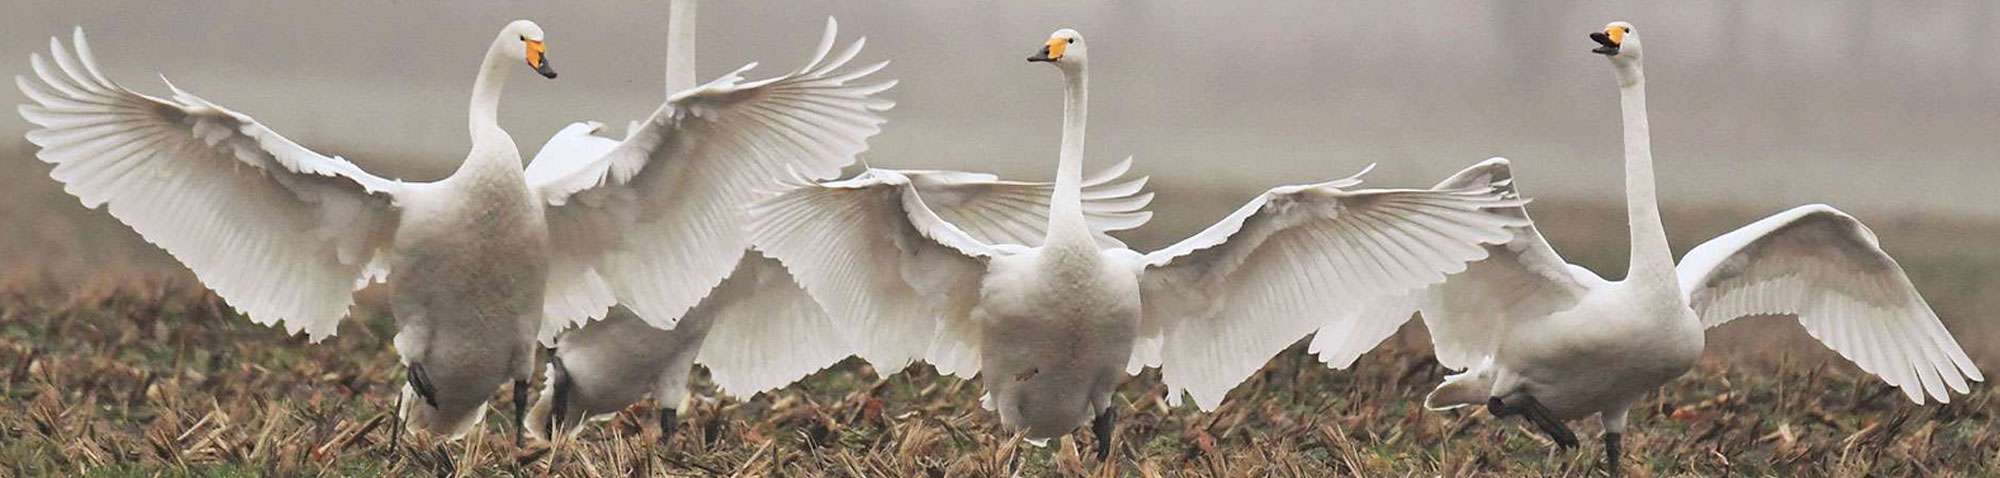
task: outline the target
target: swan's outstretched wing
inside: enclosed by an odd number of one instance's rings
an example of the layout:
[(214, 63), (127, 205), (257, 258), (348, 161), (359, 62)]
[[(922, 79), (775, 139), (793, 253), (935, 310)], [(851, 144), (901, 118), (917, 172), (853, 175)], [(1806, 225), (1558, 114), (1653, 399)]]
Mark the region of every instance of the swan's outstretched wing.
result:
[[(1343, 369), (1393, 333), (1420, 308), (1440, 362), (1448, 368), (1465, 370), (1493, 353), (1503, 320), (1531, 320), (1573, 307), (1587, 291), (1588, 283), (1578, 278), (1531, 222), (1512, 229), (1514, 235), (1507, 243), (1485, 245), (1489, 258), (1468, 264), (1466, 269), (1422, 291), (1386, 299), (1352, 310), (1317, 330), (1310, 350), (1330, 366)], [(1494, 157), (1459, 172), (1434, 186), (1435, 191), (1492, 186), (1512, 198), (1517, 195), (1508, 160)], [(1495, 213), (1530, 220), (1524, 206), (1496, 209)]]
[(52, 37), (50, 46), (54, 64), (35, 54), (30, 59), (39, 82), (16, 76), (16, 84), (34, 103), (19, 106), (20, 115), (40, 128), (27, 133), (27, 139), (40, 147), (39, 158), (55, 165), (51, 175), (90, 208), (106, 205), (111, 214), (175, 257), (232, 306), (262, 325), (283, 322), (289, 332), (305, 331), (313, 341), (332, 335), (353, 302), (352, 291), (388, 273), (385, 258), (399, 217), (391, 199), (406, 185), (368, 174), (350, 162), (309, 151), (250, 118), (173, 87), (172, 99), (140, 95), (109, 80), (96, 62), (80, 28), (74, 33), (74, 56)]
[(755, 252), (747, 253), (735, 273), (689, 314), (706, 313), (711, 324), (708, 335), (696, 361), (708, 367), (719, 391), (747, 399), (758, 393), (777, 389), (839, 362), (854, 352), (815, 301), (799, 287), (780, 263)]
[[(943, 219), (984, 243), (1038, 246), (1044, 238), (1054, 183), (1006, 181), (990, 174), (953, 171), (918, 170), (893, 170), (908, 178), (927, 205)], [(1151, 212), (1143, 210), (1151, 201), (1153, 193), (1143, 191), (1148, 177), (1125, 178), (1133, 162), (1128, 158), (1084, 179), (1082, 194), (1087, 221), (1099, 243), (1105, 247), (1124, 247), (1123, 243), (1105, 233), (1137, 228), (1150, 220)]]
[[(916, 192), (908, 177), (889, 170), (870, 170), (855, 179), (815, 184), (797, 184), (795, 189), (752, 206), (752, 241), (757, 249), (782, 262), (805, 291), (829, 313), (846, 340), (882, 374), (893, 374), (915, 359), (928, 358), (942, 371), (970, 376), (976, 373), (976, 334), (970, 317), (989, 258), (1009, 252), (981, 241), (939, 218)], [(935, 336), (942, 350), (931, 350)]]
[(1687, 253), (1677, 268), (1680, 285), (1695, 313), (1710, 328), (1740, 317), (1759, 315), (1793, 315), (1814, 337), (1870, 373), (1899, 388), (1913, 401), (1924, 404), (1926, 394), (1940, 402), (1950, 402), (1946, 389), (1966, 394), (1969, 379), (1983, 382), (1983, 376), (1944, 327), (1895, 260), (1882, 251), (1873, 232), (1852, 217), (1827, 205), (1807, 205), (1779, 213), (1704, 243)]
[(1202, 409), (1214, 409), (1229, 390), (1263, 365), (1272, 356), (1327, 321), (1330, 314), (1437, 283), (1487, 254), (1482, 244), (1505, 243), (1511, 236), (1507, 228), (1525, 225), (1524, 219), (1493, 213), (1488, 210), (1525, 204), (1487, 186), (1450, 190), (1345, 190), (1361, 181), (1349, 178), (1319, 184), (1273, 188), (1207, 230), (1177, 244), (1145, 256), (1148, 267), (1141, 285), (1145, 309), (1141, 335), (1160, 335), (1161, 370), (1173, 404), (1185, 390)]
[[(1044, 238), (1054, 183), (1038, 182), (1004, 181), (991, 174), (950, 171), (896, 170), (909, 178), (929, 206), (942, 218), (986, 243), (1038, 246)], [(1142, 210), (1152, 201), (1153, 193), (1143, 191), (1148, 177), (1125, 178), (1132, 164), (1130, 157), (1084, 179), (1082, 195), (1086, 217), (1101, 246), (1123, 248), (1124, 243), (1104, 233), (1135, 228), (1150, 220), (1151, 212)]]
[[(754, 207), (753, 240), (757, 248), (787, 265), (799, 284), (827, 310), (859, 355), (874, 364), (881, 373), (893, 374), (914, 359), (926, 359), (942, 372), (970, 377), (978, 372), (978, 330), (969, 322), (988, 257), (1013, 253), (1026, 244), (1039, 243), (1047, 228), (1047, 199), (1050, 183), (1000, 181), (991, 175), (950, 171), (909, 171), (870, 169), (849, 180), (803, 185)], [(1143, 191), (1144, 178), (1120, 179), (1130, 166), (1122, 162), (1085, 180), (1083, 208), (1093, 232), (1102, 241), (1115, 242), (1105, 231), (1140, 226), (1151, 214), (1140, 210), (1152, 195)]]
[(813, 178), (830, 178), (852, 162), (884, 120), (879, 113), (893, 104), (874, 95), (894, 85), (892, 81), (864, 84), (853, 82), (880, 69), (884, 63), (843, 70), (864, 44), (861, 40), (830, 56), (836, 27), (831, 20), (816, 55), (800, 70), (775, 78), (745, 83), (740, 75), (748, 66), (715, 81), (674, 95), (616, 146), (578, 167), (552, 166), (527, 176), (531, 186), (547, 203), (553, 255), (548, 296), (552, 298), (543, 340), (565, 326), (601, 315), (614, 299), (656, 326), (669, 327), (728, 274), (747, 245), (745, 206), (766, 195), (775, 180), (794, 173)]

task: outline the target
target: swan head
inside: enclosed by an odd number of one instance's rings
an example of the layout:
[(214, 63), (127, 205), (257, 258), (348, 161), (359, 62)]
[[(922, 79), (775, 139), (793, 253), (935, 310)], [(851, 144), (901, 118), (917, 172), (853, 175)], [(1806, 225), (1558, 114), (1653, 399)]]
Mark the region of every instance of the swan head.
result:
[(1589, 38), (1599, 44), (1592, 52), (1604, 55), (1615, 63), (1622, 62), (1633, 62), (1639, 60), (1642, 51), (1639, 36), (1631, 23), (1621, 21), (1617, 21), (1608, 24), (1601, 30), (1589, 34)]
[(518, 61), (522, 61), (539, 74), (547, 78), (554, 79), (558, 75), (551, 67), (547, 56), (544, 33), (540, 26), (529, 20), (517, 20), (508, 24), (502, 31), (501, 40), (514, 39), (519, 42), (518, 48), (503, 48), (509, 57)]
[(1049, 63), (1065, 70), (1073, 69), (1082, 66), (1087, 56), (1087, 49), (1084, 41), (1079, 33), (1072, 29), (1065, 28), (1052, 33), (1046, 42), (1035, 55), (1027, 58), (1028, 62), (1042, 62)]

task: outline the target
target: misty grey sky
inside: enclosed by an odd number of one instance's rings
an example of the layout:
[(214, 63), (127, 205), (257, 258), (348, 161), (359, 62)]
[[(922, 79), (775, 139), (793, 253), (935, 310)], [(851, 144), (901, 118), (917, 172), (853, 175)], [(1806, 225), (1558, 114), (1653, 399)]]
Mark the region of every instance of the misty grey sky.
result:
[[(1912, 213), (2000, 218), (1996, 153), (2000, 146), (2000, 3), (1970, 0), (1884, 5), (1869, 1), (1655, 2), (1269, 1), (1254, 4), (1077, 0), (1060, 2), (933, 2), (709, 1), (701, 6), (698, 72), (703, 81), (754, 59), (753, 78), (790, 70), (809, 54), (827, 16), (839, 17), (844, 38), (869, 37), (862, 61), (894, 60), (881, 76), (903, 80), (888, 96), (900, 103), (865, 159), (880, 167), (981, 169), (1030, 180), (1051, 177), (1059, 134), (1060, 88), (1057, 72), (1022, 61), (1056, 28), (1075, 27), (1091, 41), (1093, 86), (1088, 169), (1130, 154), (1163, 191), (1155, 210), (1205, 224), (1268, 186), (1344, 176), (1374, 161), (1373, 186), (1424, 185), (1490, 155), (1513, 157), (1524, 191), (1545, 201), (1599, 201), (1620, 198), (1618, 96), (1609, 68), (1584, 35), (1611, 20), (1632, 20), (1645, 37), (1655, 155), (1668, 207), (1727, 205), (1768, 212), (1807, 202), (1828, 202), (1864, 216)], [(528, 155), (567, 121), (593, 119), (620, 126), (660, 104), (666, 3), (410, 1), (292, 2), (236, 1), (15, 1), (0, 21), (0, 73), (26, 74), (27, 55), (82, 24), (112, 78), (144, 93), (163, 94), (156, 72), (199, 95), (251, 115), (307, 146), (407, 180), (446, 175), (465, 152), (465, 106), (474, 70), (494, 31), (513, 18), (532, 18), (545, 28), (559, 80), (546, 81), (521, 68), (509, 80), (502, 121)], [(8, 176), (44, 176), (47, 166), (16, 155), (26, 123), (11, 114), (0, 120)], [(7, 194), (57, 194), (53, 183)], [(10, 87), (0, 99), (26, 101)]]

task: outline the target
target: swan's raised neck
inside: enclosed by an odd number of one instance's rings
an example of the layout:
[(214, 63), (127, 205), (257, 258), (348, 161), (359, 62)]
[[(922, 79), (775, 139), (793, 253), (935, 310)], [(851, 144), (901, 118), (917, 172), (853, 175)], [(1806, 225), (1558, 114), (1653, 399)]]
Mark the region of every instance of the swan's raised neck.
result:
[(1640, 47), (1637, 33), (1632, 31), (1630, 25), (1619, 22), (1606, 26), (1607, 30), (1625, 29), (1609, 58), (1619, 81), (1625, 163), (1628, 216), (1631, 245), (1627, 279), (1637, 279), (1674, 289), (1678, 286), (1658, 204), (1657, 191), (1650, 145), (1650, 130), (1646, 108), (1644, 75), (1639, 55)]
[[(476, 137), (487, 128), (498, 129), (497, 121), (498, 105), (507, 77), (507, 69), (515, 64), (529, 65), (546, 77), (554, 78), (555, 74), (540, 50), (544, 35), (540, 27), (527, 20), (517, 20), (503, 27), (489, 46), (476, 77), (469, 108), (469, 128)], [(534, 56), (536, 61), (529, 62), (530, 55)], [(537, 50), (531, 53), (530, 48)]]
[(666, 52), (665, 86), (667, 96), (693, 88), (696, 84), (696, 32), (697, 0), (674, 0), (669, 8), (668, 41)]
[(1050, 224), (1044, 244), (1094, 244), (1082, 210), (1081, 197), (1081, 178), (1087, 114), (1087, 70), (1084, 64), (1084, 50), (1081, 37), (1072, 30), (1064, 29), (1055, 33), (1032, 61), (1053, 63), (1062, 72), (1065, 82), (1063, 128), (1057, 173), (1050, 206)]

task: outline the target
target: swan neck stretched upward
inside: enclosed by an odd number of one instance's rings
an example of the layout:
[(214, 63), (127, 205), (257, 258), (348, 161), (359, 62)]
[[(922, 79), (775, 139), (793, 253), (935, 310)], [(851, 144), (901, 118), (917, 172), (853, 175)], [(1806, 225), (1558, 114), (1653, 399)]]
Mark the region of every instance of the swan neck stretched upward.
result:
[(508, 70), (514, 60), (504, 50), (510, 47), (519, 48), (519, 41), (507, 31), (503, 31), (492, 43), (483, 60), (474, 84), (469, 110), (469, 128), (476, 144), (480, 136), (490, 130), (499, 130), (497, 118), (499, 100), (506, 81)]
[(668, 43), (666, 51), (665, 82), (666, 94), (670, 96), (678, 92), (693, 88), (696, 84), (696, 24), (697, 4), (696, 0), (674, 0), (669, 8), (668, 35)]
[(1643, 71), (1638, 61), (1616, 62), (1623, 126), (1627, 201), (1631, 248), (1627, 274), (1628, 280), (1639, 279), (1677, 286), (1672, 260), (1659, 210), (1650, 145), (1650, 136), (1645, 100)]
[(1050, 205), (1050, 222), (1044, 244), (1069, 243), (1094, 245), (1082, 209), (1081, 198), (1082, 168), (1087, 110), (1087, 75), (1081, 64), (1073, 68), (1063, 68), (1065, 82), (1064, 117), (1058, 168)]

